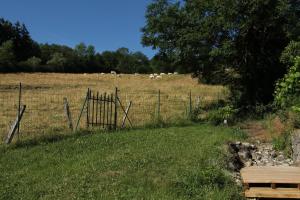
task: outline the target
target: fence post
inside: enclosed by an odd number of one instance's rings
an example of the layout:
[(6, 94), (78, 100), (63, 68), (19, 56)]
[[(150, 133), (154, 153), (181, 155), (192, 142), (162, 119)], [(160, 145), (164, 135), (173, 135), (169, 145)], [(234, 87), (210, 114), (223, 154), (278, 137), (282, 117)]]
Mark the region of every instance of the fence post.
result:
[(192, 114), (192, 94), (190, 89), (189, 96), (189, 117), (191, 120)]
[(86, 122), (87, 124), (86, 125), (88, 129), (89, 127), (89, 114), (90, 100), (91, 91), (88, 87), (87, 100), (87, 118)]
[[(22, 89), (22, 85), (20, 81), (19, 86), (19, 92), (18, 107), (18, 116), (20, 119), (21, 107), (21, 99)], [(18, 138), (19, 140), (20, 127), (20, 123), (18, 123), (17, 132)]]
[(116, 131), (117, 127), (117, 116), (118, 118), (117, 113), (118, 105), (117, 107), (118, 101), (118, 89), (116, 86), (115, 91), (115, 109), (114, 107), (115, 111), (114, 115), (115, 113), (114, 118), (114, 128)]
[(68, 101), (66, 97), (65, 96), (63, 100), (64, 102), (64, 108), (66, 116), (68, 121), (68, 125), (71, 130), (73, 130), (73, 124), (70, 110)]
[(196, 107), (198, 110), (200, 107), (200, 96), (197, 96), (197, 100)]
[(14, 136), (14, 134), (21, 120), (26, 108), (26, 105), (24, 105), (21, 111), (17, 116), (17, 118), (11, 128), (9, 132), (5, 141), (6, 144), (12, 143), (11, 142)]
[(160, 105), (161, 99), (160, 101), (161, 95), (160, 90), (158, 90), (158, 98), (157, 111), (157, 119), (160, 119)]

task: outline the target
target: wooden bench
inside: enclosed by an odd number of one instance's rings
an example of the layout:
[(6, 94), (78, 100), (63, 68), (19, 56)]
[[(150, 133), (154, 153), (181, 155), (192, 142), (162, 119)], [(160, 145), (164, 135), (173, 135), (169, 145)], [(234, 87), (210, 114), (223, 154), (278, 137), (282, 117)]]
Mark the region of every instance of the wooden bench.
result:
[(248, 167), (241, 170), (242, 181), (244, 185), (245, 189), (245, 197), (250, 198), (281, 198), (296, 199), (300, 199), (300, 167)]

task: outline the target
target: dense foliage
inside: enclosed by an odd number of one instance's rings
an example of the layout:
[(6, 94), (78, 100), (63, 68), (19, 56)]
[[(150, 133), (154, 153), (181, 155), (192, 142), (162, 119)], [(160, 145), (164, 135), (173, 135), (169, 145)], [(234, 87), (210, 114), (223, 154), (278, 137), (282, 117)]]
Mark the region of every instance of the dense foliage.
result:
[(146, 14), (146, 24), (142, 30), (143, 34), (142, 43), (146, 46), (151, 46), (155, 49), (159, 49), (159, 54), (171, 60), (173, 65), (184, 68), (181, 71), (191, 71), (198, 75), (201, 81), (205, 81), (209, 83), (228, 83), (234, 96), (238, 106), (249, 105), (266, 104), (273, 100), (273, 93), (276, 80), (282, 77), (286, 71), (286, 67), (280, 61), (281, 53), (291, 40), (298, 41), (300, 30), (300, 2), (295, 0), (247, 0), (243, 1), (227, 0), (188, 0), (175, 2), (166, 0), (156, 0), (149, 5)]
[[(276, 86), (275, 95), (275, 101), (278, 106), (283, 107), (285, 107), (294, 106), (298, 103), (294, 101), (300, 100), (299, 98), (300, 92), (300, 57), (296, 57), (294, 61), (294, 65), (290, 67), (290, 68), (287, 74), (281, 80), (277, 82)], [(300, 106), (300, 105), (298, 105), (296, 106)], [(300, 103), (299, 101), (298, 104)]]
[(152, 70), (160, 71), (154, 64), (160, 64), (156, 60), (152, 62), (141, 52), (131, 52), (126, 48), (121, 48), (115, 51), (106, 51), (101, 54), (96, 52), (95, 47), (91, 45), (87, 46), (83, 43), (78, 44), (74, 49), (64, 45), (50, 44), (39, 44), (32, 40), (28, 31), (27, 30), (25, 25), (18, 22), (14, 24), (4, 19), (0, 18), (0, 72), (83, 72), (106, 72), (115, 71), (125, 73), (146, 73), (154, 71)]

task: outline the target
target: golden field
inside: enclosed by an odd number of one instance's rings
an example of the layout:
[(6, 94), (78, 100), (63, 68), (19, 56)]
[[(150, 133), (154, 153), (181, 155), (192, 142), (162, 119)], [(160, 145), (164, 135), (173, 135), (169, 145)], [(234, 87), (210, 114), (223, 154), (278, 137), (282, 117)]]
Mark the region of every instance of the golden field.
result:
[[(74, 123), (77, 119), (88, 88), (101, 93), (107, 92), (112, 93), (117, 86), (120, 91), (119, 96), (125, 108), (130, 100), (133, 102), (129, 115), (134, 126), (141, 126), (150, 123), (156, 111), (158, 96), (158, 90), (161, 90), (161, 117), (165, 120), (171, 120), (184, 117), (189, 104), (189, 93), (191, 90), (193, 105), (200, 100), (201, 105), (207, 104), (217, 100), (226, 98), (228, 94), (226, 88), (219, 86), (211, 86), (198, 83), (197, 79), (192, 79), (190, 75), (163, 75), (161, 79), (150, 79), (148, 75), (122, 75), (118, 76), (110, 74), (70, 74), (48, 73), (19, 73), (15, 74), (0, 74), (0, 136), (4, 139), (11, 124), (17, 116), (18, 94), (18, 83), (22, 82), (22, 103), (27, 106), (21, 125), (21, 137), (25, 137), (46, 134), (50, 132), (65, 132), (67, 129), (67, 123), (63, 107), (63, 98), (67, 97), (69, 102)], [(86, 116), (84, 112), (81, 122), (81, 128), (85, 127)], [(123, 116), (123, 112), (119, 112), (119, 124)]]

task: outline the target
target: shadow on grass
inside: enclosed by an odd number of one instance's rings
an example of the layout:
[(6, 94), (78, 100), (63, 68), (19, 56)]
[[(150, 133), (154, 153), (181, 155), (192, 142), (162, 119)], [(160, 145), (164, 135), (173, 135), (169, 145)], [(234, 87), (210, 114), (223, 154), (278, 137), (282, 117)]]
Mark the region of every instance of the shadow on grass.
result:
[(95, 131), (87, 130), (80, 130), (75, 133), (63, 134), (56, 133), (52, 133), (47, 135), (41, 136), (37, 136), (39, 137), (24, 140), (20, 141), (15, 142), (17, 143), (12, 144), (9, 146), (8, 147), (13, 149), (22, 148), (27, 148), (43, 144), (53, 143), (57, 142), (71, 138), (75, 138), (93, 134), (94, 132)]

